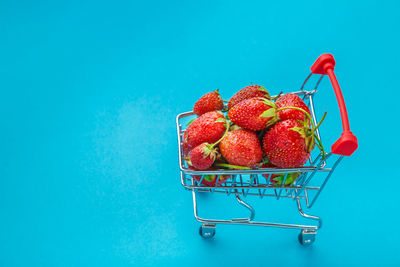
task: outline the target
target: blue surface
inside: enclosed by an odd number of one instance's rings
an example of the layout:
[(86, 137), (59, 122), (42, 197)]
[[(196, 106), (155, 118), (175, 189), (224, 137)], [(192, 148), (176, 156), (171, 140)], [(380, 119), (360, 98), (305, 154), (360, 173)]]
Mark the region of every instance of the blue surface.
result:
[[(1, 1), (0, 6), (0, 178), (0, 266), (60, 266), (189, 265), (322, 266), (381, 266), (400, 265), (398, 183), (398, 144), (399, 54), (399, 4), (395, 1), (275, 2), (261, 1), (241, 3), (232, 1), (149, 1), (141, 3), (137, 1), (69, 1), (64, 3), (44, 1)], [(197, 233), (199, 223), (193, 217), (191, 195), (180, 186), (178, 169), (175, 115), (191, 109), (194, 101), (207, 92), (219, 88), (225, 100), (251, 82), (264, 85), (274, 94), (298, 89), (316, 58), (323, 52), (331, 52), (337, 60), (336, 74), (343, 90), (349, 112), (351, 127), (360, 142), (358, 151), (342, 162), (311, 212), (322, 217), (324, 224), (313, 247), (304, 248), (297, 243), (297, 231), (243, 226), (218, 226), (215, 240), (202, 240)], [(326, 78), (316, 99), (318, 111), (328, 110), (328, 117), (322, 128), (325, 145), (329, 146), (340, 134), (338, 108), (331, 88)], [(280, 211), (287, 220), (297, 219), (294, 202), (271, 200), (253, 201), (267, 215)], [(203, 203), (235, 214), (236, 206), (232, 197), (216, 198), (201, 196)]]

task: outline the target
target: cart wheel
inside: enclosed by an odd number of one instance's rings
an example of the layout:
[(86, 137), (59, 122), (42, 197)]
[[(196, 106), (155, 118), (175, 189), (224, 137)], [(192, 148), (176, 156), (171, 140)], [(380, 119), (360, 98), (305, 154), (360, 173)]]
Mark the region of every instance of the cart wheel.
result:
[(310, 244), (314, 243), (316, 235), (316, 231), (311, 230), (302, 230), (298, 236), (298, 237), (300, 244), (307, 246), (308, 245), (312, 245)]
[(215, 231), (216, 225), (214, 224), (202, 224), (199, 229), (199, 233), (203, 238), (208, 239), (213, 238), (215, 235)]

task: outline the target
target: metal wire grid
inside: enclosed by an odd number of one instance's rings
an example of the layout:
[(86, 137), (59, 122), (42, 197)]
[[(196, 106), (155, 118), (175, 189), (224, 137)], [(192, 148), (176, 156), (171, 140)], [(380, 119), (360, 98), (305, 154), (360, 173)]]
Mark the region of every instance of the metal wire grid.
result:
[[(300, 199), (305, 200), (308, 208), (311, 208), (330, 177), (342, 158), (329, 153), (322, 157), (322, 153), (315, 155), (311, 153), (307, 165), (300, 168), (285, 169), (271, 168), (266, 169), (262, 168), (250, 170), (215, 170), (197, 171), (189, 169), (187, 163), (183, 160), (182, 145), (184, 130), (180, 122), (184, 118), (194, 115), (194, 112), (187, 112), (178, 115), (176, 120), (178, 132), (179, 156), (181, 175), (181, 184), (188, 190), (200, 192), (223, 193), (227, 195), (233, 194), (244, 196), (273, 197), (277, 199), (283, 198)], [(313, 96), (316, 93), (323, 76), (319, 78), (313, 90), (309, 91), (304, 91), (304, 86), (311, 76), (308, 76), (300, 90), (293, 93), (300, 96), (308, 106), (310, 110), (314, 125), (318, 124), (315, 112)], [(278, 186), (271, 183), (271, 178), (273, 174), (285, 174), (281, 185), (284, 185), (289, 173), (299, 173), (300, 175), (292, 185), (288, 186)], [(218, 175), (214, 186), (205, 186), (200, 184), (206, 175)], [(312, 186), (310, 182), (318, 174), (322, 174), (326, 176), (318, 186)], [(230, 175), (230, 178), (220, 185), (217, 185), (221, 175)], [(200, 176), (200, 180), (195, 180), (191, 175)], [(321, 139), (319, 129), (317, 129), (316, 134)], [(336, 157), (336, 161), (329, 160), (332, 156)], [(331, 167), (327, 167), (327, 163), (331, 163)], [(310, 200), (310, 195), (314, 196)]]

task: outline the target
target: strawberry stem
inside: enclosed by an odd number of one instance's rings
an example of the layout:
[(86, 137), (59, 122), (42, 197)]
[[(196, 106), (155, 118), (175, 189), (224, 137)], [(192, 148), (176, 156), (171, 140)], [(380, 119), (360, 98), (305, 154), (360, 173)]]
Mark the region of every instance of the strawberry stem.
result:
[(237, 169), (241, 169), (248, 170), (252, 169), (250, 167), (240, 166), (228, 164), (222, 163), (216, 163), (215, 166), (226, 168)]
[(289, 109), (293, 109), (301, 111), (306, 115), (308, 119), (312, 122), (312, 119), (309, 113), (304, 110), (304, 109), (296, 107), (283, 107), (276, 110), (278, 112), (282, 110)]
[(319, 127), (325, 118), (327, 114), (327, 112), (325, 112), (323, 116), (319, 122), (314, 128), (312, 132), (313, 135), (314, 133), (318, 127)]
[(310, 114), (303, 109), (296, 107), (284, 107), (277, 109), (277, 113), (278, 112), (281, 110), (289, 109), (293, 109), (301, 111), (305, 114), (311, 123), (312, 125), (312, 129), (310, 135), (311, 135), (313, 139), (317, 140), (317, 143), (315, 143), (322, 153), (322, 157), (324, 160), (325, 156), (325, 151), (321, 141), (318, 137), (315, 132), (316, 130), (321, 124), (325, 118), (327, 114), (327, 112), (325, 112), (323, 116), (317, 125), (318, 126), (314, 126), (314, 124)]
[(214, 146), (221, 142), (224, 139), (228, 132), (230, 127), (230, 122), (228, 121), (226, 121), (226, 128), (224, 133), (222, 137), (216, 142), (212, 144), (211, 143), (210, 149), (214, 148)]
[(316, 141), (317, 139), (317, 143), (316, 143), (318, 148), (321, 150), (322, 154), (322, 159), (326, 158), (325, 157), (325, 151), (321, 141), (315, 133), (313, 134), (315, 139)]
[(271, 97), (271, 100), (274, 100), (278, 98), (282, 95), (283, 92), (281, 91), (279, 94), (273, 97)]

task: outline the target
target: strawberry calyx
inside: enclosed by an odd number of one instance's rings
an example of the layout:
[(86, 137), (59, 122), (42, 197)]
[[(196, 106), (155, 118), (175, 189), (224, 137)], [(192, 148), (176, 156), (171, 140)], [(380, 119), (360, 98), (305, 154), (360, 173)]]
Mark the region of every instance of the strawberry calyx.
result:
[(259, 117), (270, 118), (271, 118), (268, 122), (266, 126), (267, 127), (276, 123), (279, 119), (277, 115), (276, 105), (270, 100), (266, 98), (262, 97), (257, 97), (257, 99), (261, 100), (264, 104), (271, 107), (263, 112)]
[(243, 128), (235, 124), (233, 124), (231, 125), (229, 130), (232, 131), (243, 129)]
[(192, 161), (191, 163), (190, 157), (186, 156), (188, 157), (184, 157), (184, 159), (187, 163), (189, 166), (193, 166)]
[(206, 180), (209, 182), (213, 182), (215, 178), (214, 175), (205, 175), (204, 178)]
[[(303, 109), (296, 107), (285, 107), (278, 109), (279, 112), (279, 110), (288, 109), (295, 109), (301, 111), (305, 114), (306, 114), (307, 118), (305, 121), (297, 121), (304, 127), (295, 127), (289, 128), (292, 130), (297, 132), (305, 139), (306, 149), (307, 152), (311, 152), (314, 148), (315, 145), (319, 148), (322, 153), (322, 156), (324, 159), (325, 155), (325, 151), (324, 149), (321, 141), (315, 133), (318, 128), (321, 124), (325, 118), (327, 114), (327, 112), (325, 112), (323, 116), (317, 125), (318, 126), (314, 126), (313, 120), (311, 119), (311, 115)], [(311, 123), (311, 129), (309, 126)], [(317, 140), (317, 143), (314, 141)]]
[(210, 143), (205, 143), (205, 146), (203, 148), (203, 159), (210, 157), (214, 162), (217, 159), (218, 155), (218, 154), (217, 150), (213, 148), (213, 145), (208, 144)]
[(271, 97), (269, 93), (265, 87), (261, 86), (257, 89), (257, 90), (261, 91), (265, 93), (265, 98), (270, 99), (271, 99)]
[(285, 179), (284, 185), (284, 186), (288, 186), (290, 185), (298, 178), (299, 174), (300, 173), (288, 173), (285, 181), (286, 174), (284, 173), (281, 174), (272, 178), (273, 182), (273, 185), (280, 186), (284, 183), (283, 182)]
[(276, 108), (276, 105), (271, 100), (259, 97), (258, 99), (262, 100), (263, 103), (271, 107), (272, 108), (268, 109), (261, 114), (260, 117), (268, 118), (272, 118), (268, 121), (267, 126), (267, 127), (272, 125), (279, 121), (280, 119), (278, 115), (278, 113), (279, 111), (289, 109), (298, 110), (306, 114), (307, 118), (312, 122), (312, 120), (310, 114), (303, 109), (302, 108), (294, 107), (289, 106), (289, 107)]

